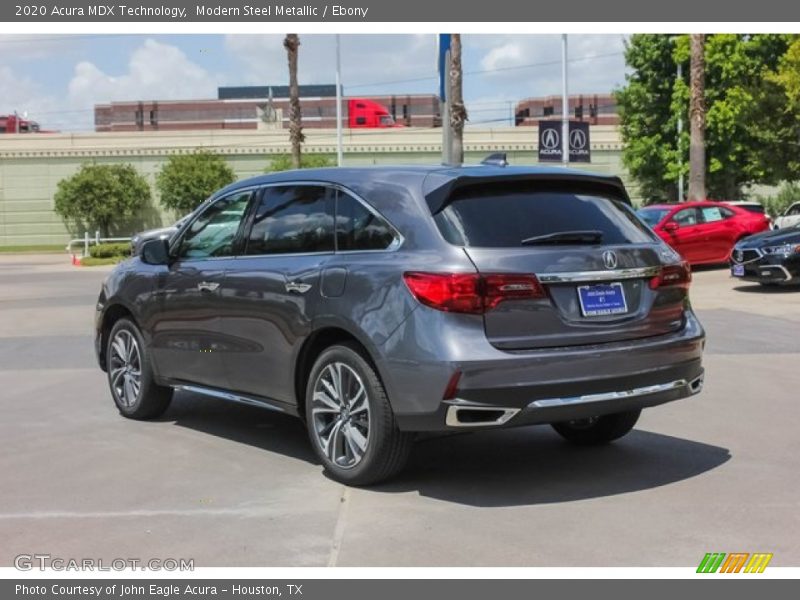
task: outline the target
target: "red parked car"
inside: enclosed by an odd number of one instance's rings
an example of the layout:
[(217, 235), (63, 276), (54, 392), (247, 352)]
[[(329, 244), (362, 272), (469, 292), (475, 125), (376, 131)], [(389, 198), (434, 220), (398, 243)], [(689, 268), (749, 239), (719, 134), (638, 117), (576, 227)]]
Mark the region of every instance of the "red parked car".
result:
[(684, 259), (692, 264), (716, 264), (728, 262), (734, 245), (743, 237), (770, 229), (769, 219), (763, 214), (750, 212), (739, 207), (711, 201), (701, 201), (676, 204), (660, 204), (647, 206), (636, 212), (660, 237), (681, 254)]

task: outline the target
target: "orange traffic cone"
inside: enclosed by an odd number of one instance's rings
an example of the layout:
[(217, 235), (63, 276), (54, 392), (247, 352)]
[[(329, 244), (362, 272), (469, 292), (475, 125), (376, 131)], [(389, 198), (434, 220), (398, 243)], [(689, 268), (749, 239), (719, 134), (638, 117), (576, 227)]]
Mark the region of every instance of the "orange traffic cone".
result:
[(72, 265), (75, 266), (81, 266), (81, 263), (76, 254), (72, 254)]

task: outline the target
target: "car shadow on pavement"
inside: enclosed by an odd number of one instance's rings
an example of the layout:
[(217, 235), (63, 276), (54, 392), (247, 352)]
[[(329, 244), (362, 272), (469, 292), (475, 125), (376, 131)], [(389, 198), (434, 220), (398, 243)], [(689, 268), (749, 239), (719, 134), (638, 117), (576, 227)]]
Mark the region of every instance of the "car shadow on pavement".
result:
[(388, 492), (406, 492), (414, 490), (424, 496), (476, 507), (507, 507), (564, 502), (622, 494), (664, 486), (702, 474), (727, 462), (732, 457), (728, 449), (685, 439), (638, 430), (611, 444), (597, 447), (576, 447), (564, 441), (548, 427), (538, 426), (461, 435), (445, 436), (421, 441), (417, 444), (408, 468), (396, 480), (373, 489)]
[(274, 452), (313, 464), (319, 463), (309, 443), (305, 427), (298, 418), (253, 406), (248, 406), (215, 399), (187, 392), (176, 392), (169, 409), (158, 421), (171, 422), (178, 426), (187, 428), (258, 448), (268, 452)]
[[(485, 507), (506, 507), (563, 502), (621, 494), (663, 486), (696, 476), (722, 465), (732, 457), (727, 449), (690, 440), (639, 430), (635, 430), (616, 443), (598, 447), (576, 447), (565, 442), (546, 425), (502, 430), (423, 436), (415, 444), (408, 466), (392, 481), (367, 488), (370, 493), (397, 493), (415, 491), (424, 496), (465, 505)], [(171, 407), (160, 420), (222, 438), (318, 465), (303, 425), (298, 419), (259, 408), (233, 404), (182, 392), (177, 393)]]

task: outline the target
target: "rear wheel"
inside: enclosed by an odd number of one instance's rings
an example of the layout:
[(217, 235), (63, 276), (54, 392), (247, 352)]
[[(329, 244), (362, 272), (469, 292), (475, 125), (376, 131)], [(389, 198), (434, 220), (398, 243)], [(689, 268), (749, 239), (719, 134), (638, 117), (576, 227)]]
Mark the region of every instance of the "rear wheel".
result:
[(361, 485), (373, 484), (391, 477), (400, 471), (407, 461), (413, 441), (412, 435), (398, 430), (385, 390), (374, 369), (362, 354), (361, 349), (352, 343), (331, 346), (319, 356), (312, 369), (306, 387), (306, 418), (309, 435), (315, 451), (330, 476), (344, 484)]
[(155, 383), (149, 356), (137, 326), (130, 319), (122, 318), (115, 323), (108, 337), (108, 345), (106, 351), (107, 372), (109, 384), (115, 404), (122, 415), (129, 418), (143, 420), (158, 417), (169, 407), (173, 392), (171, 388), (160, 386)]
[(553, 429), (568, 441), (578, 445), (595, 445), (607, 443), (624, 436), (632, 430), (639, 418), (641, 410), (634, 410), (625, 412), (551, 424)]

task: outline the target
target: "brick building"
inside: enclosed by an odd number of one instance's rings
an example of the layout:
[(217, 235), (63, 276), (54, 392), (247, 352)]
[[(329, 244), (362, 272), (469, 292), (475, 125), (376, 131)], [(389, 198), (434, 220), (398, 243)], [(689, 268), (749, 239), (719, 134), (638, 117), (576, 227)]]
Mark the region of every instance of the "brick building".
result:
[[(580, 94), (568, 96), (569, 115), (571, 119), (588, 122), (593, 125), (619, 125), (619, 120), (616, 101), (611, 94)], [(539, 120), (561, 119), (562, 113), (562, 97), (559, 95), (524, 99), (516, 104), (515, 113), (515, 126), (536, 126)]]
[[(94, 105), (94, 115), (96, 132), (154, 131), (283, 128), (288, 127), (289, 103), (287, 86), (219, 87), (217, 99), (159, 101), (155, 100), (125, 101)], [(431, 95), (387, 95), (358, 97), (382, 104), (398, 123), (407, 127), (427, 128), (441, 126), (438, 97)], [(334, 85), (300, 86), (300, 99), (304, 128), (336, 128), (336, 89)], [(344, 97), (342, 111), (345, 127), (347, 126), (347, 102), (355, 97)]]

